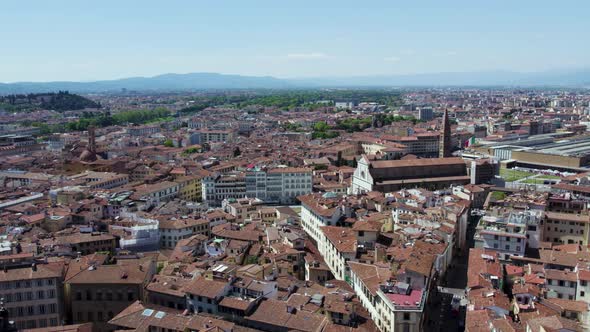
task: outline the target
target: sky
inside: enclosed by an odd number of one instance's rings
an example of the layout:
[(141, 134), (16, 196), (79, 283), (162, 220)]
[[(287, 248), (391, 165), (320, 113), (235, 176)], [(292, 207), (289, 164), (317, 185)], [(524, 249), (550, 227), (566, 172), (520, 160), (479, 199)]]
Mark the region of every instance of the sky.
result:
[(502, 71), (534, 72), (567, 68), (590, 68), (588, 34), (590, 30), (590, 1), (501, 0), (487, 1), (473, 0), (419, 1), (274, 0), (270, 1), (176, 0), (157, 1), (113, 0), (90, 1), (70, 0), (3, 0), (0, 9), (0, 82), (73, 80), (85, 81), (176, 73), (205, 72), (290, 78), (365, 76), (447, 72)]

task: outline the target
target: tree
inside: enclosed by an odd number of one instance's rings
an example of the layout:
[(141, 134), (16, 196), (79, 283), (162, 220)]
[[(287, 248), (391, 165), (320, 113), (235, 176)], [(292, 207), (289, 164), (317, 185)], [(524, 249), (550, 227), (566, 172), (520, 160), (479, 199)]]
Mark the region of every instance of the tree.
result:
[(314, 131), (320, 132), (324, 132), (330, 129), (330, 128), (326, 122), (324, 121), (318, 121), (320, 122), (316, 122), (313, 127)]
[(164, 143), (164, 146), (169, 147), (174, 147), (173, 141), (171, 139), (167, 139)]

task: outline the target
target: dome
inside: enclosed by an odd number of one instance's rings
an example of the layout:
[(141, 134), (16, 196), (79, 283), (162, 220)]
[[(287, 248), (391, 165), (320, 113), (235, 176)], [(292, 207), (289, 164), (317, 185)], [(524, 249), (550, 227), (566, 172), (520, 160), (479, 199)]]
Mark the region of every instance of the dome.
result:
[(81, 154), (79, 158), (81, 162), (92, 162), (97, 160), (97, 158), (96, 154), (91, 151), (87, 149), (85, 149)]

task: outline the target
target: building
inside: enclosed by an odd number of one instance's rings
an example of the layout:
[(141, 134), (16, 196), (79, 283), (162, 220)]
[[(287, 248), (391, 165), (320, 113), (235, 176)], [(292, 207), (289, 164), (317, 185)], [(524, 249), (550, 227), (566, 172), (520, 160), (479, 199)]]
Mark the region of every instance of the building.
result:
[(577, 244), (586, 246), (590, 243), (588, 239), (590, 230), (590, 216), (570, 213), (550, 212), (548, 210), (545, 214), (545, 220), (543, 226), (543, 241), (551, 242), (557, 244)]
[(433, 107), (421, 107), (419, 108), (418, 109), (418, 119), (422, 121), (429, 121), (433, 119), (434, 117)]
[(187, 307), (191, 313), (199, 313), (218, 314), (219, 310), (218, 304), (219, 304), (225, 295), (227, 295), (231, 288), (230, 283), (225, 281), (210, 280), (203, 277), (197, 277), (191, 284), (187, 285), (185, 289), (187, 294)]
[(244, 174), (227, 174), (223, 175), (219, 174), (213, 174), (202, 178), (202, 200), (212, 206), (220, 206), (223, 200), (231, 198), (237, 199), (246, 197), (246, 182)]
[(341, 206), (339, 204), (338, 196), (329, 194), (310, 194), (298, 197), (301, 202), (301, 224), (305, 232), (317, 243), (318, 243), (322, 236), (321, 227), (326, 226), (335, 226), (343, 215)]
[(114, 224), (110, 226), (111, 232), (125, 235), (119, 239), (119, 246), (121, 249), (133, 251), (149, 251), (158, 250), (160, 243), (159, 220), (144, 217), (135, 213), (120, 211), (120, 219)]
[(335, 101), (335, 108), (338, 109), (351, 109), (357, 106), (358, 105), (358, 101), (352, 100), (342, 100), (340, 101)]
[(121, 174), (110, 172), (101, 172), (87, 171), (71, 177), (72, 180), (84, 181), (85, 184), (92, 189), (110, 189), (118, 187), (123, 186), (129, 182), (129, 175), (125, 174)]
[(249, 197), (254, 197), (262, 200), (268, 202), (283, 204), (292, 204), (296, 202), (296, 197), (307, 194), (312, 192), (312, 170), (306, 168), (278, 167), (266, 171), (262, 170), (254, 170), (246, 173), (246, 195)]
[(172, 276), (156, 275), (146, 288), (148, 301), (153, 304), (180, 310), (184, 310), (186, 307), (185, 288), (191, 281), (191, 279), (178, 276)]
[(388, 332), (403, 331), (418, 332), (423, 330), (423, 317), (424, 309), (428, 296), (428, 279), (416, 278), (415, 282), (410, 278), (403, 281), (396, 281), (389, 268), (368, 264), (350, 262), (351, 284), (361, 303), (368, 312), (380, 331)]
[(482, 248), (498, 252), (500, 259), (509, 260), (511, 256), (516, 256), (523, 257), (524, 255), (527, 242), (526, 229), (527, 231), (527, 225), (517, 218), (507, 219), (490, 216), (483, 216), (480, 220), (474, 236), (476, 248)]
[(117, 246), (116, 240), (113, 235), (106, 233), (94, 232), (84, 233), (80, 232), (75, 234), (57, 237), (57, 242), (70, 246), (73, 253), (79, 253), (82, 255), (88, 255), (97, 252), (107, 252), (114, 253)]
[(437, 158), (402, 160), (370, 161), (366, 156), (362, 156), (357, 163), (357, 167), (353, 175), (352, 184), (352, 192), (355, 194), (373, 191), (388, 192), (392, 192), (404, 188), (413, 187), (434, 188), (447, 187), (453, 184), (457, 184), (464, 185), (469, 183), (471, 179), (467, 172), (467, 167), (465, 162), (460, 158)]
[(195, 175), (190, 176), (186, 176), (180, 177), (174, 180), (179, 184), (180, 189), (179, 194), (179, 198), (186, 201), (197, 202), (202, 202), (202, 177)]
[(43, 150), (46, 146), (43, 144), (38, 144), (36, 140), (32, 136), (28, 135), (19, 135), (11, 134), (9, 135), (4, 135), (0, 136), (0, 156), (6, 156), (31, 153), (31, 152)]
[(445, 109), (442, 120), (443, 124), (440, 140), (440, 144), (439, 157), (443, 158), (452, 157), (451, 151), (452, 147), (451, 134), (451, 127), (448, 115), (448, 111), (449, 110)]
[(194, 133), (191, 137), (191, 143), (194, 144), (217, 143), (227, 143), (232, 142), (234, 138), (234, 134), (232, 130), (202, 130)]
[(128, 127), (127, 129), (127, 133), (131, 136), (146, 136), (146, 137), (154, 134), (160, 132), (161, 129), (159, 125), (146, 125), (142, 126), (136, 126)]
[(148, 258), (143, 259), (121, 259), (116, 264), (108, 265), (91, 264), (65, 281), (65, 293), (71, 305), (70, 319), (76, 324), (88, 322), (94, 322), (94, 332), (111, 331), (115, 328), (107, 323), (110, 320), (137, 300), (143, 301), (147, 300), (145, 289), (155, 272), (155, 262)]
[(336, 279), (341, 280), (350, 280), (350, 271), (348, 263), (356, 260), (357, 248), (357, 238), (356, 234), (352, 229), (348, 228), (333, 226), (322, 226), (320, 229), (320, 235), (317, 244), (318, 249), (324, 260)]
[(0, 272), (0, 297), (4, 302), (4, 306), (9, 312), (11, 320), (14, 320), (19, 330), (25, 329), (42, 328), (61, 325), (64, 318), (63, 297), (63, 286), (64, 265), (59, 263), (39, 264), (33, 263), (27, 267), (6, 268), (4, 272)]
[(209, 237), (210, 233), (209, 221), (205, 219), (200, 219), (190, 218), (185, 216), (178, 219), (160, 220), (159, 224), (161, 240), (160, 241), (160, 248), (170, 249), (174, 249), (180, 240), (188, 238), (195, 234), (201, 234)]
[(135, 191), (132, 197), (133, 198), (146, 201), (147, 204), (157, 204), (161, 202), (165, 202), (170, 200), (178, 196), (180, 191), (180, 187), (177, 182), (167, 181), (157, 182), (159, 183), (150, 184), (146, 184), (134, 187)]

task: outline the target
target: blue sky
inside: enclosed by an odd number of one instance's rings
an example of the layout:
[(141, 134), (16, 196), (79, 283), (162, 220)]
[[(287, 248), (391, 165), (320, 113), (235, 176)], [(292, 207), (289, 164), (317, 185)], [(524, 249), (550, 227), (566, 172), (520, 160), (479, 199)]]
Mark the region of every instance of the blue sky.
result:
[(342, 1), (258, 1), (188, 0), (144, 1), (8, 0), (2, 2), (0, 9), (0, 82), (64, 80), (91, 80), (156, 75), (164, 73), (213, 72), (249, 75), (269, 75), (279, 77), (311, 77), (403, 74), (490, 70), (539, 71), (564, 68), (590, 67), (588, 35), (590, 31), (590, 1), (478, 1)]

